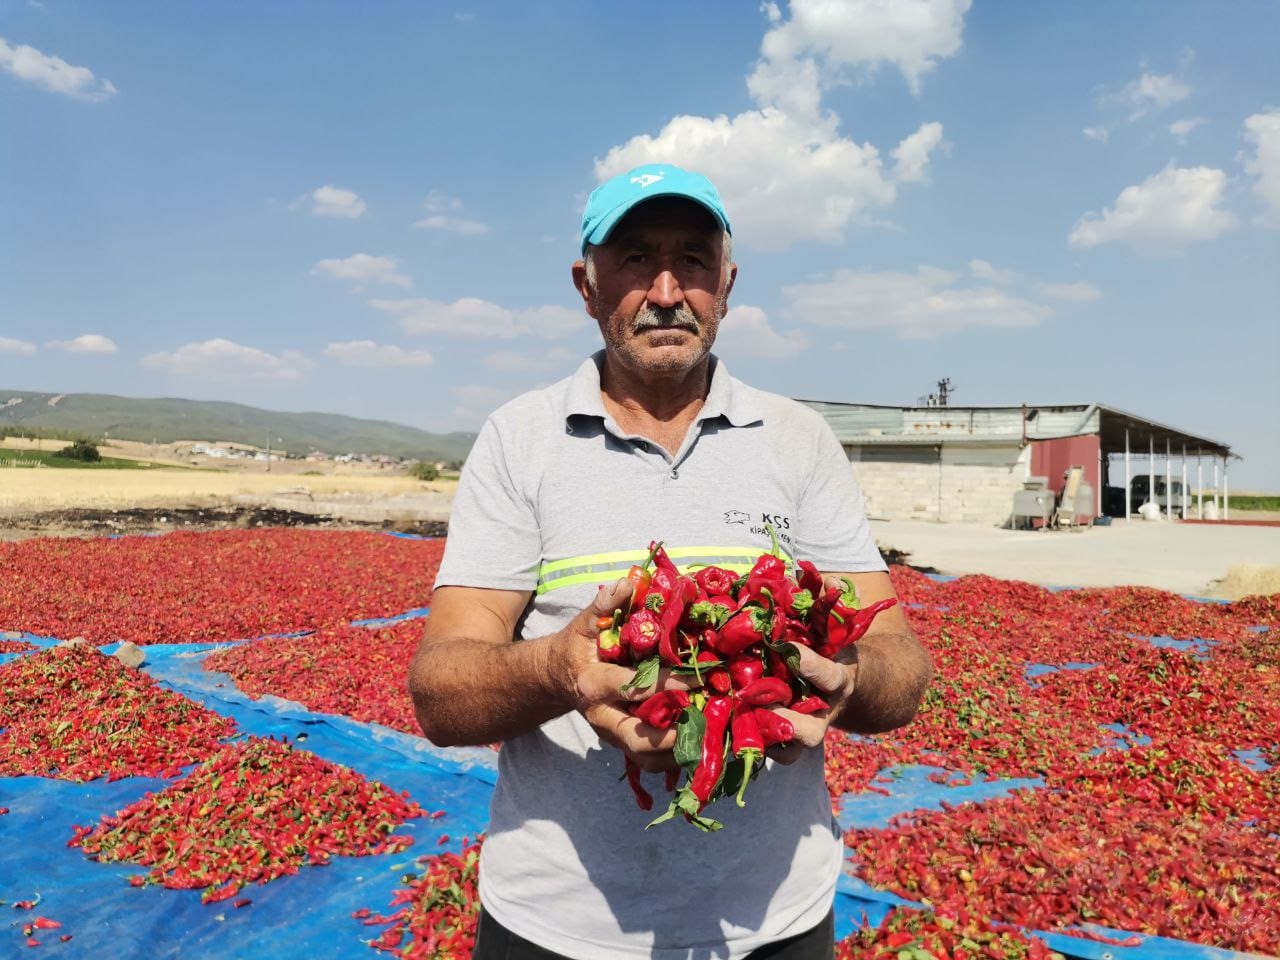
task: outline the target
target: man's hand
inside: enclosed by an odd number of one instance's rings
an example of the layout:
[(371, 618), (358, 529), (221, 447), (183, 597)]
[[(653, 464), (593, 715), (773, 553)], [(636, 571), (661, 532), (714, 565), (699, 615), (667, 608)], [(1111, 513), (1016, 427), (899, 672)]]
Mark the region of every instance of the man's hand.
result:
[(659, 691), (671, 689), (693, 689), (692, 685), (666, 669), (661, 670), (654, 686), (622, 693), (620, 689), (634, 678), (636, 672), (630, 667), (600, 662), (595, 652), (599, 632), (598, 621), (622, 607), (631, 595), (632, 584), (624, 578), (609, 588), (602, 587), (593, 601), (565, 630), (571, 635), (565, 640), (581, 652), (583, 640), (590, 640), (589, 657), (577, 661), (575, 685), (579, 701), (578, 708), (603, 741), (622, 751), (644, 771), (664, 771), (678, 768), (672, 753), (677, 733), (674, 727), (664, 731), (644, 723), (628, 712), (628, 705), (645, 699)]
[[(793, 723), (796, 737), (791, 744), (769, 748), (767, 755), (781, 763), (793, 763), (809, 748), (821, 747), (830, 726), (861, 733), (885, 732), (906, 725), (914, 716), (933, 671), (929, 658), (907, 622), (900, 605), (883, 611), (860, 640), (841, 651), (834, 661), (800, 646), (799, 672), (828, 703), (830, 709), (807, 716), (785, 708), (774, 708)], [(863, 607), (895, 595), (887, 573), (847, 574), (855, 586)], [(827, 587), (844, 586), (842, 577), (829, 575), (823, 579)]]
[(766, 754), (775, 761), (785, 764), (795, 763), (806, 749), (822, 746), (833, 717), (840, 714), (857, 691), (859, 668), (857, 663), (847, 664), (825, 658), (809, 648), (797, 645), (800, 654), (799, 673), (829, 705), (829, 709), (812, 714), (802, 714), (786, 708), (776, 708), (777, 713), (791, 721), (795, 730), (795, 737), (789, 744), (769, 747)]

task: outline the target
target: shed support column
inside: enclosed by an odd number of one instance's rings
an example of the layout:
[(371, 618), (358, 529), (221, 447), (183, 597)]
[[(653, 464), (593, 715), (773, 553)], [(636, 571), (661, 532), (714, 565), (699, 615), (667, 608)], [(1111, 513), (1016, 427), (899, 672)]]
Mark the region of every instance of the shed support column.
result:
[(1103, 514), (1103, 497), (1104, 485), (1103, 456), (1100, 439), (1097, 460), (1097, 482), (1095, 494), (1095, 517), (1101, 517)]
[(1186, 445), (1182, 444), (1181, 469), (1181, 515), (1183, 519), (1187, 518), (1189, 506), (1188, 501), (1188, 477)]
[(1157, 516), (1159, 515), (1158, 504), (1158, 500), (1156, 495), (1155, 470), (1154, 435), (1149, 435), (1149, 457), (1148, 480), (1148, 502), (1156, 506), (1157, 510)]
[(1219, 475), (1219, 459), (1215, 456), (1213, 460), (1213, 505), (1215, 518), (1220, 516), (1218, 505)]
[(1197, 489), (1198, 493), (1197, 512), (1198, 519), (1204, 520), (1203, 499), (1203, 478), (1202, 455), (1201, 450), (1197, 447)]
[(1131, 515), (1131, 464), (1130, 441), (1129, 431), (1127, 427), (1125, 430), (1125, 450), (1124, 457), (1125, 473), (1124, 494), (1125, 516), (1126, 520), (1130, 519)]
[(1223, 512), (1222, 516), (1224, 520), (1229, 520), (1229, 484), (1227, 472), (1228, 465), (1226, 457), (1223, 457)]
[(1166, 437), (1166, 460), (1165, 489), (1166, 511), (1168, 518), (1172, 519), (1174, 515), (1172, 493), (1172, 474), (1171, 451), (1171, 441)]

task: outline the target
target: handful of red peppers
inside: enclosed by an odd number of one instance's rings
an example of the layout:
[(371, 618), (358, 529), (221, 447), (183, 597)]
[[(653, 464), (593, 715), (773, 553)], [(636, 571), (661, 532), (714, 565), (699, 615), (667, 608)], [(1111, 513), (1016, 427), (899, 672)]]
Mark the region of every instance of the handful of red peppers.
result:
[[(774, 552), (761, 555), (747, 574), (740, 575), (716, 566), (704, 566), (691, 575), (681, 574), (660, 543), (652, 542), (646, 563), (632, 567), (627, 576), (633, 586), (630, 602), (612, 616), (599, 620), (598, 657), (603, 661), (636, 667), (636, 676), (623, 691), (653, 686), (662, 666), (695, 679), (695, 691), (663, 690), (632, 706), (630, 712), (646, 724), (664, 731), (676, 727), (675, 760), (683, 770), (667, 774), (666, 788), (673, 795), (667, 811), (650, 823), (650, 827), (679, 815), (702, 830), (719, 830), (722, 824), (702, 814), (707, 804), (731, 795), (744, 807), (746, 787), (762, 768), (766, 748), (794, 739), (793, 722), (770, 708), (783, 707), (804, 714), (819, 713), (830, 706), (797, 673), (800, 645), (831, 659), (866, 633), (876, 615), (897, 603), (892, 597), (860, 610), (853, 584), (827, 588), (814, 564), (800, 560), (794, 577), (788, 570), (775, 541)], [(639, 767), (628, 757), (625, 774), (641, 809), (652, 810), (654, 799), (641, 782)]]

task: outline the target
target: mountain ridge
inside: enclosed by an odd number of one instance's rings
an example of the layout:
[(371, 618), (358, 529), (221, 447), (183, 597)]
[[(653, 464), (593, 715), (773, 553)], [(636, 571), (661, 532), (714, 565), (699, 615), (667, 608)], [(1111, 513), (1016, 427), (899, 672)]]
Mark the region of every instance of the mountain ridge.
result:
[(13, 430), (73, 434), (91, 439), (104, 438), (167, 443), (184, 440), (240, 443), (261, 447), (267, 445), (300, 457), (316, 449), (331, 454), (366, 454), (445, 461), (464, 460), (477, 435), (465, 432), (438, 434), (386, 420), (359, 418), (336, 413), (272, 411), (234, 402), (194, 400), (182, 398), (132, 398), (109, 394), (69, 393), (0, 389), (0, 436)]

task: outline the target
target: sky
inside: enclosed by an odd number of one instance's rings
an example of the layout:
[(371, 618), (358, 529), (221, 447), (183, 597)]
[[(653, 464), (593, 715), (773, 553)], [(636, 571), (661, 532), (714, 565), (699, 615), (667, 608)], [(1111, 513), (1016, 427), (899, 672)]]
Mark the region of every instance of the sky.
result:
[(567, 376), (601, 341), (570, 280), (583, 201), (598, 181), (646, 162), (671, 162), (706, 173), (720, 187), (732, 224), (739, 277), (715, 348), (733, 374), (761, 388), (805, 399), (911, 405), (949, 376), (955, 405), (1100, 402), (1232, 445), (1232, 489), (1280, 492), (1280, 6), (1277, 2), (886, 0), (682, 3), (505, 2), (229, 4), (0, 0), (0, 389), (221, 399), (286, 411), (321, 411), (390, 420), (438, 432), (475, 429), (504, 400)]

